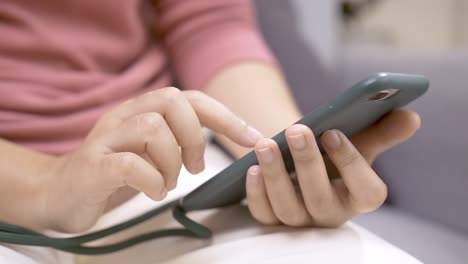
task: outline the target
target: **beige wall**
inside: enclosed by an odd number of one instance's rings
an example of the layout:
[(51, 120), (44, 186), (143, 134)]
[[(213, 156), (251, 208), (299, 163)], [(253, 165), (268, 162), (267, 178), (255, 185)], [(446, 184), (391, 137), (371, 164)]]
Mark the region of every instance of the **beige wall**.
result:
[(391, 45), (401, 49), (435, 50), (455, 48), (461, 46), (468, 47), (468, 0), (385, 0), (376, 8), (369, 10), (360, 24), (361, 30), (385, 35), (390, 39)]
[(456, 11), (458, 15), (457, 16), (457, 25), (458, 27), (457, 32), (461, 32), (462, 33), (458, 35), (458, 37), (457, 41), (460, 46), (468, 47), (468, 1), (466, 0), (458, 0), (456, 5), (455, 6)]

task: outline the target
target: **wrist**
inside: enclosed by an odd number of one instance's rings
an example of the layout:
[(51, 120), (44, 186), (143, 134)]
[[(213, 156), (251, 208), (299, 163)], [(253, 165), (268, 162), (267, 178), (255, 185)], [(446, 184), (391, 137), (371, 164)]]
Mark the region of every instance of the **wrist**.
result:
[(0, 192), (3, 196), (0, 200), (0, 221), (6, 222), (32, 229), (43, 229), (46, 225), (43, 198), (47, 190), (44, 190), (45, 172), (51, 162), (55, 157), (18, 146), (0, 139)]
[(30, 227), (36, 230), (43, 230), (52, 229), (52, 224), (50, 220), (54, 218), (50, 210), (54, 205), (50, 203), (55, 200), (52, 196), (55, 192), (54, 188), (56, 184), (55, 177), (55, 172), (61, 157), (48, 155), (39, 155), (34, 163), (34, 172), (30, 175), (26, 181), (30, 183), (25, 193), (27, 194), (30, 206), (29, 206), (33, 221)]
[(62, 166), (66, 156), (49, 156), (38, 163), (38, 177), (39, 179), (35, 191), (35, 208), (37, 208), (35, 214), (37, 217), (37, 229), (46, 230), (57, 230), (59, 216), (56, 209), (61, 205), (56, 203), (63, 203), (65, 197), (59, 197), (61, 192), (61, 187), (59, 175), (57, 172)]

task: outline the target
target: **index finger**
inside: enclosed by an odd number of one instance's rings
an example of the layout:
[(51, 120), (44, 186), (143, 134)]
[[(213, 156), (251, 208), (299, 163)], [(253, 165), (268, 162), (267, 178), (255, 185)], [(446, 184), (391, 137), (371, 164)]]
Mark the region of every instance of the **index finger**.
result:
[[(179, 118), (182, 112), (194, 112), (200, 123), (213, 131), (224, 135), (233, 141), (245, 147), (253, 147), (258, 140), (264, 136), (255, 129), (247, 125), (246, 122), (237, 116), (224, 105), (207, 95), (199, 91), (194, 90), (181, 92), (178, 88), (168, 87), (149, 92), (134, 99), (129, 100), (115, 108), (103, 118), (103, 127), (111, 126), (116, 127), (124, 120), (136, 115), (148, 112), (158, 112), (166, 118), (169, 124), (171, 120), (179, 120), (179, 123), (185, 124)], [(175, 98), (181, 99), (180, 96), (189, 101), (188, 105), (184, 103), (182, 105), (182, 111), (175, 111), (173, 102)], [(187, 125), (179, 130), (187, 132)], [(188, 142), (194, 142), (189, 138), (184, 140)], [(192, 121), (195, 117), (190, 113)]]
[(264, 136), (254, 128), (250, 126), (221, 103), (205, 94), (197, 91), (187, 91), (183, 93), (185, 95), (195, 111), (200, 121), (203, 125), (217, 133), (222, 134), (240, 145), (247, 147), (253, 147), (257, 141)]
[[(120, 105), (107, 114), (108, 116), (104, 122), (111, 126), (122, 123), (131, 118), (138, 115), (151, 112), (155, 112), (162, 116), (176, 139), (177, 143), (182, 148), (182, 159), (187, 169), (193, 173), (197, 173), (204, 169), (204, 159), (205, 140), (201, 129), (201, 125), (195, 112), (190, 104), (179, 89), (172, 87), (168, 87), (155, 90), (142, 95), (128, 101)], [(166, 153), (161, 153), (161, 155), (166, 155)]]
[(223, 134), (235, 142), (243, 146), (252, 147), (261, 136), (259, 132), (249, 126), (229, 110), (225, 106), (214, 99), (198, 91), (192, 91), (182, 92), (176, 88), (170, 87), (156, 90), (145, 94), (124, 103), (115, 108), (104, 116), (97, 126), (96, 130), (117, 129), (119, 124), (136, 115), (148, 112), (157, 112), (163, 116), (174, 135), (179, 145), (182, 149), (182, 158), (187, 168), (194, 172), (199, 172), (203, 167), (204, 138), (201, 129), (201, 124), (218, 133)]

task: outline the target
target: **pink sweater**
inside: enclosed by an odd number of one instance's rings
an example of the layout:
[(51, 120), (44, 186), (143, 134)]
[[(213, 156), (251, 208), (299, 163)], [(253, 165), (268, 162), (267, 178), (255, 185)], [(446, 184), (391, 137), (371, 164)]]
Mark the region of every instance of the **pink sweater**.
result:
[(185, 89), (200, 89), (217, 72), (228, 64), (249, 60), (272, 62), (273, 58), (257, 31), (251, 3), (247, 0), (158, 0), (152, 5), (142, 0), (43, 0), (39, 1), (25, 0), (0, 0), (0, 137), (37, 150), (57, 154), (71, 151), (80, 144), (101, 114), (122, 100), (153, 89), (172, 85), (174, 76), (169, 69), (169, 64), (181, 86)]

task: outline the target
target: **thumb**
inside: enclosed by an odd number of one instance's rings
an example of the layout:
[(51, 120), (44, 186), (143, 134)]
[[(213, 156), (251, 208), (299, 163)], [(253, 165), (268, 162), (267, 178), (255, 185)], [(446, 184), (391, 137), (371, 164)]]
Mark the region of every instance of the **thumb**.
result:
[(421, 123), (419, 115), (415, 112), (402, 109), (404, 110), (397, 110), (388, 114), (368, 128), (361, 132), (351, 137), (351, 141), (363, 156), (371, 164), (379, 154), (404, 141), (411, 137), (419, 128)]

